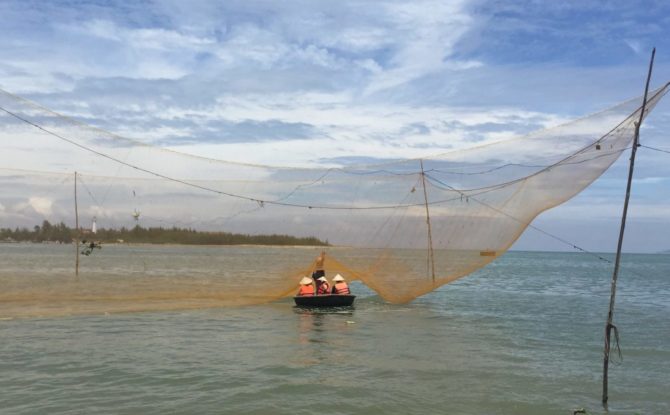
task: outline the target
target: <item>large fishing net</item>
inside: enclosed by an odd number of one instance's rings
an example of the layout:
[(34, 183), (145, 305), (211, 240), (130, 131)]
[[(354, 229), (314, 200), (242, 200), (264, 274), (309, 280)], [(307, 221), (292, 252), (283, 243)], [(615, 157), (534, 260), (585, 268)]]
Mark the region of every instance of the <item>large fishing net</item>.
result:
[[(418, 159), (390, 160), (371, 165), (337, 165), (331, 160), (316, 168), (262, 166), (199, 157), (144, 144), (87, 125), (5, 92), (0, 92), (0, 229), (27, 225), (37, 214), (56, 228), (60, 222), (75, 227), (75, 186), (82, 240), (102, 242), (103, 249), (88, 249), (80, 259), (79, 276), (75, 276), (75, 253), (90, 246), (5, 244), (0, 254), (0, 316), (185, 308), (269, 302), (295, 293), (300, 278), (313, 273), (316, 255), (325, 250), (325, 270), (329, 279), (338, 272), (349, 281), (360, 280), (390, 302), (406, 302), (479, 269), (505, 252), (538, 214), (570, 199), (600, 176), (631, 145), (643, 101), (641, 97), (570, 123), (513, 139)], [(167, 238), (165, 229), (152, 240), (149, 227), (193, 229), (193, 238)], [(668, 85), (650, 92), (645, 112), (650, 112), (668, 90)], [(200, 232), (220, 232), (205, 246)], [(109, 230), (126, 228), (125, 239)], [(98, 232), (92, 233), (93, 220)]]

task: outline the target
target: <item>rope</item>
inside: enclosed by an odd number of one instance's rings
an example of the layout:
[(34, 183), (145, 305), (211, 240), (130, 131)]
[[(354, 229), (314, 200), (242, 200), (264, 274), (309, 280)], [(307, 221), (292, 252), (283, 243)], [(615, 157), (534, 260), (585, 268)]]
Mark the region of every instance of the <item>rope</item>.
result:
[[(565, 161), (567, 162), (560, 161), (557, 163), (546, 165), (535, 165), (516, 163), (509, 163), (491, 168), (491, 169), (474, 172), (452, 172), (441, 169), (432, 169), (426, 171), (428, 172), (437, 172), (447, 174), (464, 176), (475, 175), (481, 175), (494, 172), (502, 169), (508, 167), (537, 168), (545, 170), (556, 166), (573, 165), (581, 164), (590, 161), (614, 154), (619, 153), (631, 148), (629, 145), (628, 147), (601, 153), (594, 157), (571, 162)], [(531, 176), (527, 176), (523, 178), (530, 177)]]
[(622, 352), (620, 346), (620, 339), (618, 329), (614, 324), (609, 324), (607, 328), (608, 332), (613, 329), (614, 333), (614, 337), (618, 358), (618, 360), (611, 359), (611, 354), (610, 352), (611, 348), (608, 342), (607, 346), (605, 353), (606, 353), (606, 357), (613, 365), (620, 366), (623, 362), (623, 357)]
[(670, 151), (662, 149), (649, 146), (640, 144), (639, 146), (645, 148), (656, 151), (661, 152), (667, 153), (670, 154)]
[(101, 206), (101, 205), (97, 200), (90, 190), (86, 184), (83, 179), (83, 175), (79, 174), (79, 181), (84, 187), (84, 188), (93, 201), (96, 205)]

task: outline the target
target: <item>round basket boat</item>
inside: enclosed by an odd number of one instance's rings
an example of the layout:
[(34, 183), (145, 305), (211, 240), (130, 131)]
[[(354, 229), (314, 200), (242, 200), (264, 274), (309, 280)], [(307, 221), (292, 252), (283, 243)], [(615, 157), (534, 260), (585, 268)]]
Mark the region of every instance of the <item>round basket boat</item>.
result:
[(330, 294), (326, 295), (295, 296), (294, 299), (296, 306), (303, 307), (333, 307), (352, 306), (356, 296), (354, 295), (349, 295)]

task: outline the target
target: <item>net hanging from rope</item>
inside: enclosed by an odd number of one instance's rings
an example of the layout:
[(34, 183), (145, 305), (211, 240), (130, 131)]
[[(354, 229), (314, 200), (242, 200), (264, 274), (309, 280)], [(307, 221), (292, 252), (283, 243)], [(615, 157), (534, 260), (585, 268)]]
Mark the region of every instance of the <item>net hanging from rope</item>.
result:
[[(73, 224), (73, 171), (80, 176), (79, 214), (84, 222), (96, 219), (100, 239), (109, 228), (175, 227), (253, 235), (288, 235), (299, 239), (282, 239), (281, 245), (209, 246), (142, 246), (110, 245), (83, 261), (80, 280), (73, 280), (72, 264), (55, 256), (51, 265), (27, 272), (30, 257), (2, 265), (0, 301), (5, 315), (37, 313), (46, 309), (62, 313), (197, 307), (268, 302), (294, 292), (301, 277), (311, 273), (317, 253), (326, 249), (325, 269), (330, 278), (339, 272), (349, 280), (360, 280), (389, 302), (406, 302), (479, 269), (505, 252), (538, 214), (573, 197), (600, 176), (631, 144), (641, 105), (641, 97), (569, 123), (513, 139), (432, 156), (367, 165), (303, 168), (254, 165), (198, 157), (130, 140), (76, 121), (4, 91), (0, 93), (0, 139), (4, 145), (0, 158), (1, 227), (35, 225), (26, 221), (37, 215), (52, 222)], [(668, 90), (668, 84), (650, 93), (646, 113), (650, 112)]]

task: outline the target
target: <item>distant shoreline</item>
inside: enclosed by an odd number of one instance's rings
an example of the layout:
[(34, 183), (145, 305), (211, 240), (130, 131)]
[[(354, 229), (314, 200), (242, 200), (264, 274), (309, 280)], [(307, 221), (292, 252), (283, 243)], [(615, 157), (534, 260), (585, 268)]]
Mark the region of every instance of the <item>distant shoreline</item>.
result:
[[(296, 245), (280, 244), (276, 245), (266, 244), (196, 244), (174, 243), (131, 242), (103, 242), (98, 242), (104, 246), (176, 246), (219, 247), (263, 247), (286, 248), (323, 249), (325, 245)], [(74, 241), (67, 242), (49, 241), (35, 242), (37, 241), (8, 241), (0, 240), (0, 245), (72, 245)], [(338, 248), (341, 246), (332, 245), (328, 245), (327, 248)]]
[(109, 229), (101, 228), (94, 232), (82, 229), (77, 230), (69, 227), (62, 222), (54, 225), (45, 220), (41, 226), (35, 225), (32, 230), (25, 228), (0, 228), (0, 241), (7, 243), (20, 242), (45, 243), (62, 243), (69, 244), (75, 239), (106, 244), (192, 245), (231, 246), (247, 245), (278, 246), (331, 246), (327, 241), (322, 241), (313, 236), (301, 237), (283, 234), (265, 234), (259, 235), (222, 232), (214, 232), (198, 231), (194, 229), (173, 227), (172, 228), (154, 227), (145, 228), (138, 225), (132, 228)]

